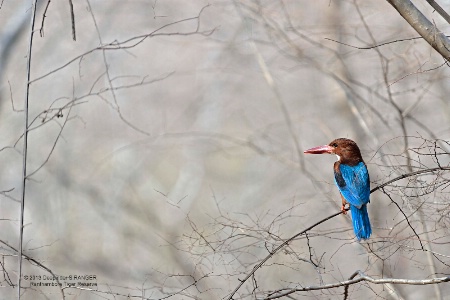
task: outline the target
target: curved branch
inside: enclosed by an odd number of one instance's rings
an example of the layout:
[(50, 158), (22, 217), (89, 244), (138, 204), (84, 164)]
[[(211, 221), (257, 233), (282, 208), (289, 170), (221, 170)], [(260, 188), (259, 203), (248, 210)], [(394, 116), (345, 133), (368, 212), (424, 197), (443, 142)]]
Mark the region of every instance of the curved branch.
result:
[(405, 174), (403, 174), (388, 181), (378, 186), (377, 186), (370, 191), (371, 194), (377, 190), (382, 188), (396, 181), (407, 178), (413, 176), (426, 173), (431, 173), (435, 171), (444, 170), (449, 171), (450, 169), (450, 167), (435, 167), (437, 168), (432, 168), (420, 170), (413, 172)]
[[(363, 273), (363, 272), (358, 270), (350, 276), (349, 280), (316, 286), (309, 286), (300, 288), (286, 289), (276, 291), (276, 293), (268, 297), (262, 299), (276, 299), (281, 298), (293, 293), (298, 292), (317, 290), (329, 289), (341, 287), (345, 286), (346, 288), (350, 285), (363, 281), (366, 281), (375, 284), (396, 284), (419, 285), (425, 285), (442, 283), (450, 281), (450, 276), (427, 279), (414, 280), (410, 279), (384, 278), (376, 279)], [(353, 278), (357, 276), (357, 278)]]

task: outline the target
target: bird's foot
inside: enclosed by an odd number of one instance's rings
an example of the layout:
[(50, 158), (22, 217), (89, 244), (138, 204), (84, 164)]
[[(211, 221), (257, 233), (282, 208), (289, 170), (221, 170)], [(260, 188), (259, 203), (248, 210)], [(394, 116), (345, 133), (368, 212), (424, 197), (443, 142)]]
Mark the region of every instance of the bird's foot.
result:
[(346, 209), (345, 204), (341, 206), (341, 210), (342, 214), (345, 214), (343, 215), (347, 214), (347, 210)]

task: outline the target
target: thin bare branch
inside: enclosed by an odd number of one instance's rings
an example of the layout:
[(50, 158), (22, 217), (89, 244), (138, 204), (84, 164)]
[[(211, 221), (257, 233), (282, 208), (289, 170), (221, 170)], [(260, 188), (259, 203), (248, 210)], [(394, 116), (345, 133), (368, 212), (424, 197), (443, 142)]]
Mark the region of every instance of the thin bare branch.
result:
[(46, 6), (42, 15), (41, 28), (39, 30), (41, 38), (42, 37), (44, 37), (44, 26), (45, 20), (47, 16), (47, 13), (51, 0), (48, 0)]

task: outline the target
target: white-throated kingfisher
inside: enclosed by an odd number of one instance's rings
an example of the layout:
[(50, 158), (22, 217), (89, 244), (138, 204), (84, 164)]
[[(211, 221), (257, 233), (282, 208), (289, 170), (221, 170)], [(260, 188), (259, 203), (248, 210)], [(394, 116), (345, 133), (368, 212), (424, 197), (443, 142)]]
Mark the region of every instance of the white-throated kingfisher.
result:
[(362, 158), (359, 148), (355, 142), (349, 139), (343, 138), (337, 138), (327, 145), (315, 147), (304, 151), (304, 153), (317, 154), (329, 153), (337, 155), (337, 160), (334, 164), (334, 173), (335, 183), (339, 189), (342, 200), (342, 210), (345, 214), (345, 205), (348, 203), (350, 207), (354, 232), (358, 240), (363, 239), (368, 239), (371, 234), (371, 227), (367, 210), (367, 205), (370, 201), (370, 183), (367, 168)]

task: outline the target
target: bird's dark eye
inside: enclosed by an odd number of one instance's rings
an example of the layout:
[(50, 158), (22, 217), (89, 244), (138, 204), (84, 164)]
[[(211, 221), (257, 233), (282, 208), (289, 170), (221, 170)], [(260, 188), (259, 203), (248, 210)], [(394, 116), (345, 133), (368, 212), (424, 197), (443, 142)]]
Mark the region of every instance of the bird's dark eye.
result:
[(338, 146), (337, 143), (332, 143), (331, 146), (335, 148)]

